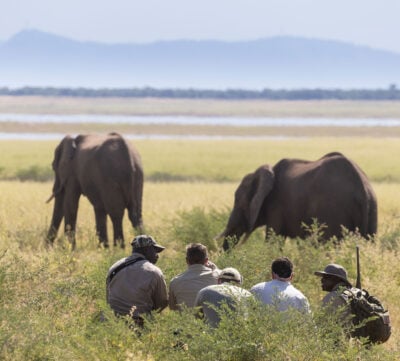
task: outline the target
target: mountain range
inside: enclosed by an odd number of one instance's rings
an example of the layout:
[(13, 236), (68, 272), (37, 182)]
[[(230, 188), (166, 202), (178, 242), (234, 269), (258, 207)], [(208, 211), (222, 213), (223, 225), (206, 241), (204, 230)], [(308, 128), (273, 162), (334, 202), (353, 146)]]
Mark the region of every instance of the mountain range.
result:
[(25, 30), (0, 43), (0, 86), (7, 87), (38, 86), (67, 87), (118, 88), (152, 87), (159, 88), (236, 89), (249, 89), (340, 88), (344, 89), (365, 88), (386, 88), (391, 84), (400, 84), (400, 54), (349, 43), (329, 40), (284, 36), (233, 42), (206, 40), (199, 41), (191, 40), (162, 41), (143, 44), (111, 44), (92, 42), (83, 42), (36, 30)]

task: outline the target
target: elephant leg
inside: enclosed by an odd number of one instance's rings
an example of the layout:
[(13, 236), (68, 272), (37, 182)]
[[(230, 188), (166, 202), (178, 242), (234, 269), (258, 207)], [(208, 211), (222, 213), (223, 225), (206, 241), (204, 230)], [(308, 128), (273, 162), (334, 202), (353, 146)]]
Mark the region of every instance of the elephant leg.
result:
[(104, 244), (102, 245), (106, 248), (110, 247), (109, 246), (108, 242), (107, 227), (107, 215), (104, 209), (102, 208), (98, 208), (94, 208), (95, 213), (96, 227), (96, 233), (99, 240), (100, 244)]
[(121, 248), (125, 248), (123, 232), (122, 217), (123, 216), (113, 216), (112, 214), (111, 218), (113, 226), (114, 236), (114, 246), (116, 246), (118, 242), (119, 243)]
[(76, 225), (78, 209), (78, 206), (80, 194), (74, 194), (68, 198), (67, 194), (65, 198), (69, 200), (65, 204), (64, 208), (65, 220), (64, 230), (73, 250), (75, 249), (76, 245), (76, 238), (75, 234), (76, 230)]

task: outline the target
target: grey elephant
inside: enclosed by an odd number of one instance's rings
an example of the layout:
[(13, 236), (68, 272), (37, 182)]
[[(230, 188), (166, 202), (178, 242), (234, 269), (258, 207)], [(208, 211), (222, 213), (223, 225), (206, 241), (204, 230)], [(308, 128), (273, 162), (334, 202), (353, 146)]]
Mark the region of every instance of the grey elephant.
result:
[(123, 226), (122, 222), (125, 209), (127, 209), (129, 218), (134, 228), (141, 232), (143, 227), (142, 216), (143, 170), (140, 155), (123, 137), (116, 133), (111, 133), (107, 135), (78, 135), (77, 137), (65, 136), (55, 150), (52, 166), (55, 173), (55, 178), (52, 195), (47, 202), (55, 198), (51, 223), (47, 236), (47, 243), (52, 245), (57, 234), (61, 222), (64, 217), (65, 232), (74, 250), (76, 243), (75, 234), (79, 200), (81, 195), (85, 195), (93, 206), (95, 215), (97, 235), (101, 244), (108, 248), (107, 223), (107, 214), (111, 218), (114, 234), (114, 247), (119, 242), (121, 247), (124, 248)]
[(351, 231), (358, 231), (363, 237), (368, 238), (377, 232), (377, 199), (369, 181), (363, 171), (352, 161), (340, 153), (332, 152), (315, 161), (311, 161), (295, 159), (282, 159), (275, 166), (263, 165), (254, 172), (245, 176), (241, 182), (235, 193), (234, 206), (225, 229), (218, 238), (224, 237), (223, 250), (229, 249), (231, 240), (237, 243), (245, 233), (244, 242), (257, 227), (266, 226), (267, 231), (272, 229), (276, 234), (288, 237), (298, 237), (305, 238), (307, 234), (304, 224), (311, 225), (315, 219), (321, 224), (325, 224), (324, 238), (328, 239), (335, 235), (339, 240), (342, 236), (342, 226)]

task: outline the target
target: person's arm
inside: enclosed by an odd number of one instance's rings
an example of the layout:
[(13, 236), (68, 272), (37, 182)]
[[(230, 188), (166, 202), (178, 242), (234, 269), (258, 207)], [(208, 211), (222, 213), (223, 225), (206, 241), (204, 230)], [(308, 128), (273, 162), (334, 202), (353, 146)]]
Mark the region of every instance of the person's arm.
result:
[(168, 305), (168, 295), (167, 288), (165, 280), (163, 276), (160, 276), (156, 278), (156, 284), (154, 290), (153, 298), (154, 308), (160, 312)]
[(307, 298), (305, 296), (301, 301), (301, 311), (306, 314), (310, 314), (311, 312), (311, 310), (309, 302)]
[(200, 289), (196, 297), (196, 299), (194, 305), (195, 313), (195, 317), (198, 318), (204, 318), (203, 305), (203, 298), (202, 296), (203, 294)]
[(173, 282), (170, 283), (169, 292), (169, 308), (172, 310), (176, 310), (180, 309), (178, 307), (176, 298), (174, 290), (174, 286)]
[(217, 264), (215, 264), (209, 260), (203, 265), (209, 268), (214, 271), (219, 271), (218, 267), (215, 265)]

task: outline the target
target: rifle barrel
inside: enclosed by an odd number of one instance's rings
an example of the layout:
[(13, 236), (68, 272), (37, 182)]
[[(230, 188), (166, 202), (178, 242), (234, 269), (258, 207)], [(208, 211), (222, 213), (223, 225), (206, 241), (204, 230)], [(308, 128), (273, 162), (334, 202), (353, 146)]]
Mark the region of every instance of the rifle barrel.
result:
[(361, 280), (360, 263), (359, 250), (359, 246), (356, 246), (357, 268), (357, 274), (356, 287), (360, 289), (361, 289)]

